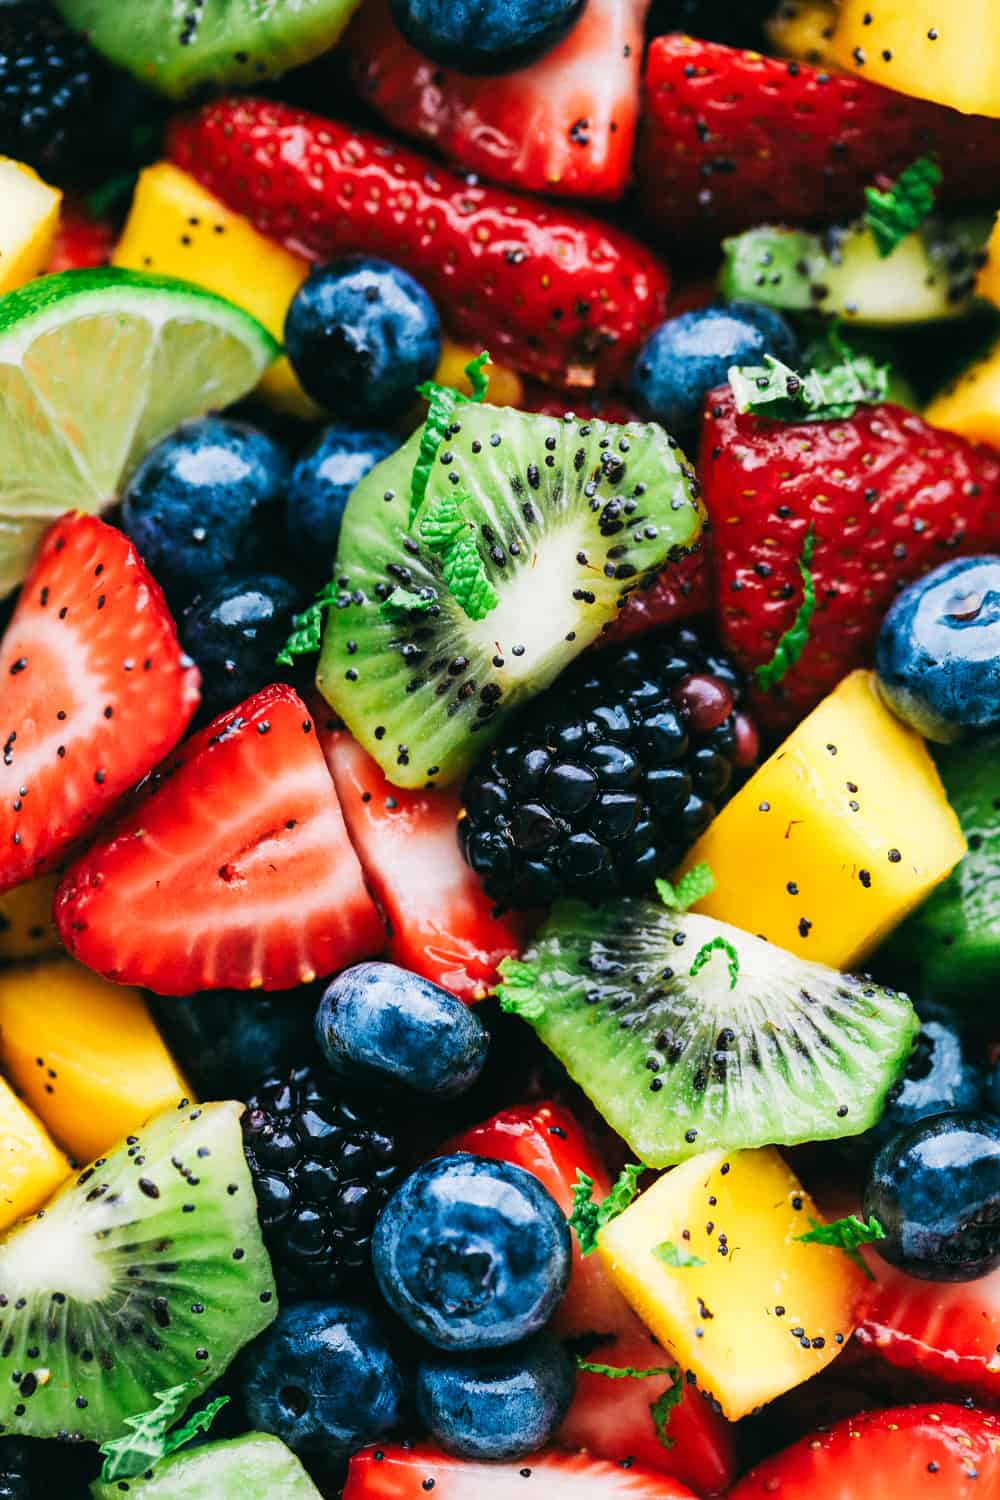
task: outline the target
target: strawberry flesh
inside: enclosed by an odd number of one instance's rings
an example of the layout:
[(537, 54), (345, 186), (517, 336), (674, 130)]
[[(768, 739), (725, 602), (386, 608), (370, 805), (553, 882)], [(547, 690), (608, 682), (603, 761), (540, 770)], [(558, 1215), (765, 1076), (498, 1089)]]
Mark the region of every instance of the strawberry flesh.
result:
[(430, 1491), (434, 1500), (535, 1500), (613, 1500), (694, 1500), (691, 1490), (676, 1480), (649, 1470), (612, 1464), (586, 1455), (547, 1450), (511, 1463), (484, 1463), (459, 1459), (426, 1445), (384, 1445), (363, 1450), (352, 1458), (342, 1500), (425, 1500)]
[(109, 219), (93, 215), (84, 200), (67, 193), (62, 200), (59, 224), (48, 269), (49, 273), (94, 267), (108, 264), (118, 236), (114, 223)]

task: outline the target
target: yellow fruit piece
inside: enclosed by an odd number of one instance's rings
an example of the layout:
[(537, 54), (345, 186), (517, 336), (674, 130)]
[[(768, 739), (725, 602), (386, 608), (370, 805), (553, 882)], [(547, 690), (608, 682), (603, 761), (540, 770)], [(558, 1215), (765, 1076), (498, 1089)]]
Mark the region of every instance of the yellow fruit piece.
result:
[(836, 0), (782, 0), (775, 14), (764, 26), (772, 46), (783, 55), (804, 60), (817, 65), (830, 61), (831, 43), (837, 16)]
[(870, 672), (856, 671), (848, 677), (796, 728), (717, 817), (691, 851), (683, 868), (707, 861), (715, 877), (715, 890), (697, 905), (698, 911), (720, 918), (807, 958), (844, 970), (856, 966), (950, 871), (966, 851), (965, 840), (923, 739), (899, 721), (883, 703)]
[(70, 959), (59, 959), (0, 973), (0, 1067), (55, 1138), (77, 1161), (90, 1161), (155, 1113), (191, 1095), (155, 1026), (141, 991), (111, 984)]
[[(144, 170), (139, 177), (128, 219), (112, 258), (114, 265), (182, 277), (230, 299), (257, 317), (278, 340), (283, 342), (284, 324), (289, 303), (310, 270), (310, 263), (257, 232), (243, 216), (232, 212), (188, 174), (163, 161)], [(273, 363), (261, 381), (259, 392), (280, 409), (307, 420), (321, 420), (325, 414), (303, 391), (286, 358)]]
[(0, 155), (0, 293), (10, 291), (43, 272), (48, 265), (59, 221), (61, 192), (45, 183), (30, 167)]
[(986, 248), (986, 257), (978, 276), (976, 290), (979, 295), (988, 299), (996, 306), (1000, 308), (1000, 215), (998, 215)]
[(55, 874), (42, 877), (4, 892), (0, 897), (0, 959), (9, 960), (37, 957), (63, 947), (52, 917), (53, 899), (60, 876)]
[(70, 1164), (49, 1137), (41, 1123), (17, 1097), (6, 1081), (0, 1078), (0, 1231), (5, 1230), (18, 1219), (34, 1212), (46, 1202), (70, 1171)]
[(832, 58), (842, 66), (873, 81), (912, 96), (932, 100), (967, 113), (1000, 116), (1000, 27), (997, 23), (996, 0), (841, 0), (838, 22), (832, 42)]
[(935, 425), (955, 432), (972, 441), (982, 441), (1000, 447), (1000, 343), (996, 343), (987, 356), (968, 368), (957, 380), (934, 399), (925, 411), (926, 420)]
[[(470, 396), (472, 388), (465, 374), (465, 367), (481, 352), (480, 348), (457, 343), (446, 335), (443, 340), (440, 361), (434, 377), (436, 382), (454, 387)], [(512, 369), (489, 362), (484, 371), (489, 380), (487, 399), (492, 405), (520, 407), (524, 399), (524, 389), (520, 376)]]
[[(813, 1203), (777, 1150), (771, 1147), (753, 1151), (704, 1153), (664, 1174), (623, 1213), (599, 1231), (599, 1254), (611, 1279), (671, 1357), (695, 1376), (702, 1391), (718, 1400), (727, 1419), (736, 1420), (817, 1374), (837, 1356), (850, 1336), (863, 1275), (840, 1249), (797, 1241), (819, 1216)], [(703, 1264), (669, 1264), (689, 1256)]]

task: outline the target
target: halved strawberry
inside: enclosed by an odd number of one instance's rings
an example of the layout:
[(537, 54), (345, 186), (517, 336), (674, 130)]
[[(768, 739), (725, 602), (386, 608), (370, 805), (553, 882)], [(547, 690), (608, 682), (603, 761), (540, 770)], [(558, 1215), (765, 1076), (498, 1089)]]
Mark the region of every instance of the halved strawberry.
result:
[(458, 1459), (428, 1446), (387, 1446), (366, 1449), (352, 1457), (342, 1500), (426, 1500), (430, 1492), (435, 1500), (692, 1500), (692, 1493), (686, 1486), (662, 1474), (593, 1459), (587, 1455), (546, 1450), (523, 1460), (505, 1463), (484, 1463)]
[(368, 883), (390, 927), (389, 955), (394, 962), (428, 978), (469, 1002), (484, 998), (496, 982), (498, 962), (521, 951), (524, 923), (514, 915), (496, 916), (481, 883), (460, 855), (456, 831), (461, 798), (457, 790), (406, 791), (390, 785), (376, 763), (345, 730), (334, 728), (327, 711), (317, 716), (321, 744), (334, 780), (347, 828)]
[(93, 215), (84, 200), (72, 194), (65, 194), (62, 201), (59, 224), (48, 269), (49, 273), (105, 265), (109, 262), (117, 237), (115, 225), (111, 220)]
[(0, 645), (0, 744), (0, 890), (8, 889), (52, 867), (66, 851), (171, 749), (184, 732), (200, 699), (200, 674), (179, 646), (175, 625), (159, 587), (124, 534), (91, 515), (72, 514), (55, 523), (46, 534)]
[(64, 943), (74, 956), (108, 978), (173, 996), (208, 989), (288, 988), (331, 973), (383, 949), (386, 934), (362, 876), (308, 710), (291, 687), (277, 683), (217, 718), (160, 768), (122, 819), (67, 871), (56, 895), (55, 915)]
[(346, 38), (358, 90), (395, 128), (433, 143), (454, 163), (494, 181), (544, 193), (593, 198), (618, 198), (628, 185), (638, 110), (644, 23), (650, 0), (591, 0), (563, 42), (531, 66), (497, 77), (475, 77), (439, 67), (409, 45), (394, 24), (387, 0), (364, 5)]

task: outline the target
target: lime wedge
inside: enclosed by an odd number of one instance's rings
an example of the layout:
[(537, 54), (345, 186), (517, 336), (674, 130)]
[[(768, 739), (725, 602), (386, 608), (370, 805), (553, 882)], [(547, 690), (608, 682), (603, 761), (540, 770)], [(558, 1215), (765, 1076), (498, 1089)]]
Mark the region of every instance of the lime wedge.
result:
[(183, 419), (228, 405), (252, 389), (280, 349), (274, 339), (251, 315), (220, 297), (181, 280), (112, 268), (69, 272), (41, 278), (0, 298), (0, 597), (25, 575), (36, 543), (50, 521), (71, 508), (98, 513), (116, 501), (123, 482), (150, 446)]

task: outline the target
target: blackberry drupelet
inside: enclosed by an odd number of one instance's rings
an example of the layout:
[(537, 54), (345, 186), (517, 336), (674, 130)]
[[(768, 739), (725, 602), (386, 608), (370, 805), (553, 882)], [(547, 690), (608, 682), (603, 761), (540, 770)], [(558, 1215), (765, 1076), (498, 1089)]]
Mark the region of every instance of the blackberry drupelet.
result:
[(261, 1225), (279, 1289), (284, 1297), (318, 1297), (363, 1278), (369, 1272), (371, 1236), (376, 1217), (396, 1183), (398, 1174), (396, 1138), (375, 1104), (354, 1105), (309, 1068), (298, 1068), (283, 1076), (266, 1078), (249, 1101), (243, 1121), (246, 1156), (253, 1176)]
[(73, 34), (49, 5), (38, 0), (24, 0), (20, 3), (0, 7), (0, 152), (31, 164), (44, 174), (63, 169), (68, 159), (76, 159), (80, 150), (80, 127), (99, 108), (99, 91), (106, 82), (106, 68), (81, 35)]
[(474, 767), (465, 787), (459, 832), (463, 853), (493, 899), (504, 906), (528, 908), (565, 896), (604, 900), (618, 894), (648, 891), (655, 875), (668, 872), (697, 839), (728, 795), (735, 766), (746, 764), (755, 751), (756, 737), (747, 720), (735, 712), (743, 687), (732, 665), (688, 627), (646, 638), (636, 646), (590, 655), (557, 681)]

